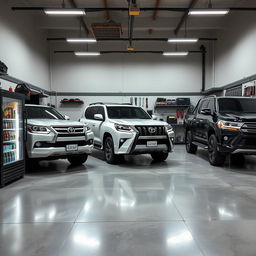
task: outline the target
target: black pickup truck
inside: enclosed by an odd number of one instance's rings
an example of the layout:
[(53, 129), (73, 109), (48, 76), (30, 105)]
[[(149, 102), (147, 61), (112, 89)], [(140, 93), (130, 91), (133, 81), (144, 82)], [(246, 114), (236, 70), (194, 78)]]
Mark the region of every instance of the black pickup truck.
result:
[(198, 146), (208, 149), (209, 159), (210, 165), (219, 166), (223, 165), (228, 154), (232, 154), (231, 157), (238, 163), (244, 162), (244, 155), (248, 154), (252, 155), (256, 155), (256, 98), (234, 97), (214, 97), (212, 96), (201, 99), (198, 103), (192, 114), (187, 117), (185, 121), (186, 135), (186, 149), (188, 153), (196, 153)]

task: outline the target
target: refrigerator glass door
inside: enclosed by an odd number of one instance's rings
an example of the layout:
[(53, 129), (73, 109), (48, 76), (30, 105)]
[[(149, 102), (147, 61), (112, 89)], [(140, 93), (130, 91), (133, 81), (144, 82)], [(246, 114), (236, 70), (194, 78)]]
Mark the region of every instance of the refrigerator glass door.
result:
[(7, 165), (24, 159), (23, 152), (23, 145), (24, 141), (23, 134), (23, 129), (22, 106), (22, 101), (17, 99), (7, 98), (9, 97), (3, 97), (2, 105), (3, 121), (3, 131), (2, 135), (3, 145), (3, 165)]

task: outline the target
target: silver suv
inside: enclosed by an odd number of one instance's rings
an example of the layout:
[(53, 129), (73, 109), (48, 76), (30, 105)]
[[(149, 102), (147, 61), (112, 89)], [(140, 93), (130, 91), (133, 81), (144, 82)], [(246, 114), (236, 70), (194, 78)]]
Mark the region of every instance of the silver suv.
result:
[(93, 133), (89, 127), (79, 122), (69, 121), (67, 116), (61, 115), (58, 111), (51, 107), (35, 105), (25, 105), (27, 124), (27, 137), (26, 150), (28, 161), (28, 167), (32, 167), (35, 160), (67, 158), (70, 163), (77, 165), (84, 163), (87, 159), (88, 155), (92, 152), (93, 144)]
[(173, 143), (174, 133), (172, 127), (165, 122), (153, 120), (148, 113), (144, 111), (141, 107), (138, 107), (127, 104), (116, 104), (94, 103), (89, 106), (85, 109), (84, 116), (79, 120), (83, 123), (87, 124), (92, 130), (94, 134), (94, 147), (105, 151), (105, 158), (108, 163), (113, 164), (117, 162), (123, 155), (132, 154), (150, 154), (155, 161), (163, 161), (167, 159), (168, 155), (173, 149)]

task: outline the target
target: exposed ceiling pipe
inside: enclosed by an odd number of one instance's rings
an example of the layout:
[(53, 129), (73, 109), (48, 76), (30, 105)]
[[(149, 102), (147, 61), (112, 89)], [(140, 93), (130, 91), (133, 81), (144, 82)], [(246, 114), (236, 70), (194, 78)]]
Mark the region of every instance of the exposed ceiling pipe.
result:
[[(112, 7), (104, 8), (85, 8), (81, 7), (76, 9), (81, 9), (88, 13), (93, 12), (99, 12), (107, 10), (110, 11), (129, 11), (129, 8), (110, 8)], [(161, 11), (180, 12), (185, 12), (191, 10), (188, 8), (140, 8), (140, 11), (156, 11), (154, 10)], [(12, 10), (15, 11), (43, 11), (46, 9), (52, 9), (52, 7), (12, 7)], [(228, 7), (225, 9), (229, 9), (231, 11), (256, 11), (256, 7), (249, 8), (247, 7)], [(211, 10), (220, 10), (214, 8)], [(56, 9), (62, 9), (60, 8), (53, 8)], [(202, 8), (200, 9), (204, 9), (206, 8)]]
[(198, 0), (191, 0), (190, 4), (189, 5), (188, 10), (186, 10), (178, 24), (174, 32), (176, 36), (179, 33), (180, 29), (184, 23), (187, 19), (188, 17), (189, 9), (195, 8), (193, 7), (197, 4)]
[[(169, 38), (134, 38), (131, 40), (136, 41), (165, 41), (167, 42)], [(129, 38), (97, 38), (97, 41), (129, 41)], [(67, 38), (63, 37), (59, 37), (61, 38), (47, 38), (48, 41), (66, 41)], [(199, 38), (199, 41), (217, 41), (217, 38)]]
[[(84, 29), (86, 33), (87, 34), (91, 33), (90, 32), (83, 18), (79, 16), (78, 18), (77, 16), (77, 18)], [(76, 4), (75, 0), (69, 0), (70, 4), (71, 4), (72, 8), (78, 8), (77, 4)]]
[(107, 0), (102, 0), (103, 2), (104, 8), (106, 9), (105, 12), (105, 18), (108, 20), (110, 20), (110, 14), (108, 9), (106, 8), (108, 8), (108, 4)]
[[(156, 10), (154, 10), (152, 18), (154, 20), (156, 20), (158, 11)], [(155, 8), (159, 8), (161, 3), (161, 0), (156, 0)]]

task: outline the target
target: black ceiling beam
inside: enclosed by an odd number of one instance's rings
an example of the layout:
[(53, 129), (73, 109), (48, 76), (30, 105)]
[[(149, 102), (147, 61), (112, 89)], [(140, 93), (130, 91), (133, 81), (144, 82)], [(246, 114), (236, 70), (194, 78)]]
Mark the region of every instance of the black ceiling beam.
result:
[[(128, 54), (143, 53), (149, 53), (162, 54), (165, 52), (163, 51), (99, 51), (100, 54), (104, 54), (117, 53)], [(74, 53), (77, 51), (63, 51), (57, 50), (59, 51), (54, 51), (54, 53)], [(199, 50), (197, 51), (187, 51), (190, 53), (201, 53), (203, 52)]]
[[(131, 40), (136, 41), (168, 41), (168, 38), (134, 38)], [(95, 40), (100, 41), (129, 41), (129, 38), (98, 38)], [(48, 41), (66, 41), (66, 38), (64, 37), (56, 38), (52, 37), (54, 38), (47, 38)], [(215, 38), (199, 38), (200, 41), (216, 41), (219, 39)]]
[(189, 10), (185, 11), (178, 24), (175, 30), (174, 31), (174, 32), (176, 36), (179, 32), (182, 26), (186, 21), (188, 17), (189, 13), (190, 8), (191, 9), (195, 7), (194, 6), (197, 4), (198, 0), (191, 0), (188, 8)]
[[(152, 7), (154, 8), (140, 8), (141, 11), (162, 11), (181, 12), (186, 12), (190, 10), (189, 8), (156, 8)], [(129, 11), (129, 8), (78, 8), (76, 9), (81, 9), (88, 13), (91, 12), (110, 11)], [(15, 11), (42, 11), (46, 9), (62, 9), (64, 8), (45, 7), (12, 7), (12, 10)], [(256, 7), (249, 8), (239, 7), (228, 7), (223, 9), (228, 9), (231, 11), (256, 11)], [(220, 10), (217, 8), (212, 8), (212, 10)], [(206, 8), (201, 8), (201, 9), (205, 9)], [(200, 10), (200, 8), (196, 8), (198, 9)], [(70, 8), (65, 8), (68, 9)]]

